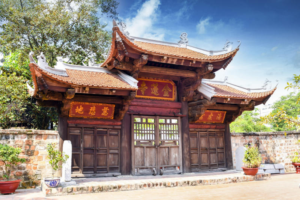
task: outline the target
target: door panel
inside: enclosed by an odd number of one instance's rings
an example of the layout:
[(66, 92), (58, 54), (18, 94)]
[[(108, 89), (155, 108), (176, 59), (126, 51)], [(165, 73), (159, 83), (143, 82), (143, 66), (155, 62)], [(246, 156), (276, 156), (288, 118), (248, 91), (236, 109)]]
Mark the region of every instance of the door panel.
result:
[(87, 174), (120, 173), (120, 130), (101, 128), (89, 128), (69, 128), (69, 138), (72, 143), (73, 154), (72, 159), (72, 173)]
[(132, 132), (133, 154), (132, 156), (133, 160), (132, 164), (133, 174), (137, 175), (148, 174), (178, 173), (181, 172), (180, 130), (180, 123), (179, 118), (175, 118), (143, 116), (133, 116), (132, 119), (133, 128)]
[(190, 132), (190, 143), (191, 165), (191, 171), (197, 171), (213, 169), (221, 168), (225, 167), (225, 153), (224, 136), (224, 132)]

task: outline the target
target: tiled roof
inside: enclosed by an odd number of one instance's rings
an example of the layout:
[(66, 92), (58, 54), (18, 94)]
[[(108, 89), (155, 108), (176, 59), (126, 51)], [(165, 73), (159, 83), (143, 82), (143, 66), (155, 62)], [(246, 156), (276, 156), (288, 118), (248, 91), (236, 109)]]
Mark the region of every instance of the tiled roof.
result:
[(234, 56), (239, 49), (238, 48), (228, 53), (227, 53), (220, 55), (207, 55), (191, 50), (187, 48), (178, 47), (170, 46), (159, 44), (150, 43), (138, 41), (135, 41), (134, 44), (140, 48), (146, 51), (159, 54), (166, 54), (172, 56), (176, 56), (193, 59), (202, 60), (212, 60), (216, 61), (219, 60), (223, 60), (230, 57), (230, 56)]
[[(97, 87), (105, 89), (118, 89), (133, 90), (137, 90), (137, 89), (121, 79), (121, 78), (116, 75), (109, 73), (96, 72), (88, 71), (77, 70), (67, 69), (66, 70), (68, 76), (62, 76), (51, 73), (44, 70), (36, 66), (35, 69), (39, 71), (46, 76), (47, 76), (56, 80), (67, 84), (92, 87)], [(31, 66), (33, 66), (32, 63)]]
[(214, 88), (216, 93), (213, 97), (231, 98), (242, 99), (257, 99), (264, 98), (273, 94), (276, 89), (275, 87), (273, 90), (272, 90), (264, 92), (253, 92), (249, 93), (241, 91), (227, 85), (223, 85), (217, 84), (208, 83), (208, 85), (213, 87)]

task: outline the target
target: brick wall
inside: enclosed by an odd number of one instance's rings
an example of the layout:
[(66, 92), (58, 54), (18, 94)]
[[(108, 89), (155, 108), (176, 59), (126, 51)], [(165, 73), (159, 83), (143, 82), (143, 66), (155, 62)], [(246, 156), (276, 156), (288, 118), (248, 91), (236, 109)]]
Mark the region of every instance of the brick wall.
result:
[[(16, 178), (23, 180), (22, 181), (19, 188), (34, 188), (40, 184), (42, 178), (52, 176), (52, 169), (48, 162), (46, 146), (50, 143), (56, 143), (58, 148), (59, 139), (57, 131), (40, 130), (20, 129), (6, 129), (4, 130), (0, 129), (0, 144), (7, 144), (14, 147), (18, 147), (22, 149), (21, 157), (26, 159), (26, 162), (21, 164), (14, 169), (13, 170), (11, 175), (14, 174)], [(0, 179), (2, 179), (3, 171), (3, 162), (0, 161)], [(62, 172), (58, 171), (55, 175), (58, 175)]]
[(290, 156), (292, 156), (296, 150), (300, 150), (300, 144), (295, 144), (300, 138), (300, 132), (286, 132), (286, 137), (284, 132), (262, 132), (260, 133), (232, 133), (231, 136), (233, 154), (234, 168), (236, 163), (235, 158), (236, 149), (241, 146), (246, 145), (249, 143), (257, 145), (261, 154), (262, 158), (262, 163), (280, 163), (284, 164), (286, 172), (294, 172), (295, 169), (291, 162)]

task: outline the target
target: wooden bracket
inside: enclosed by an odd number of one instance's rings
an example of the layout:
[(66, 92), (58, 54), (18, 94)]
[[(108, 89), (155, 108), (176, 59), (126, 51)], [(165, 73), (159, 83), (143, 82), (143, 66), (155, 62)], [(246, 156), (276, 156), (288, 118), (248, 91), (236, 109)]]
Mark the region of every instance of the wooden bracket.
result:
[(51, 91), (48, 91), (47, 94), (46, 94), (42, 92), (38, 92), (38, 99), (45, 100), (61, 101), (62, 101), (63, 97), (64, 96), (60, 93)]
[(228, 121), (231, 122), (232, 122), (238, 117), (245, 111), (250, 111), (254, 110), (255, 106), (255, 101), (252, 100), (248, 105), (240, 105), (240, 107), (236, 113), (232, 115), (232, 118)]
[(69, 116), (69, 112), (70, 108), (71, 100), (67, 99), (63, 99), (65, 100), (62, 100), (63, 106), (62, 104), (61, 111), (61, 115), (63, 116), (67, 116), (65, 117)]
[(71, 99), (74, 98), (75, 94), (75, 89), (73, 88), (71, 89), (67, 89), (67, 91), (68, 92), (64, 93), (64, 97), (67, 99)]
[(118, 113), (116, 114), (115, 119), (118, 120), (122, 120), (124, 116), (128, 110), (129, 106), (131, 102), (135, 97), (136, 96), (136, 92), (134, 91), (135, 92), (130, 92), (129, 96), (128, 96), (124, 98), (121, 106)]
[(138, 75), (141, 69), (148, 61), (148, 55), (142, 54), (140, 58), (135, 60), (134, 59), (134, 63), (133, 70), (131, 72), (132, 76), (136, 79), (138, 78)]
[(207, 100), (205, 99), (194, 102), (192, 102), (188, 104), (189, 108), (189, 122), (194, 122), (198, 120), (205, 112), (209, 106), (217, 105), (216, 104), (216, 99), (214, 98), (210, 100)]

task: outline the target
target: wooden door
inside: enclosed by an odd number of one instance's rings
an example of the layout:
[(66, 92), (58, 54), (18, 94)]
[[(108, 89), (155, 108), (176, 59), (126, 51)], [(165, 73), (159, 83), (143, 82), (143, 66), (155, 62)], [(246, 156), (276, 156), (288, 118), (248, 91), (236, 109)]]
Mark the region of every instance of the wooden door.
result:
[(72, 143), (72, 174), (82, 174), (99, 175), (103, 174), (107, 175), (112, 174), (120, 174), (120, 132), (119, 130), (103, 128), (93, 127), (82, 127), (80, 128), (69, 128), (69, 138)]
[(154, 116), (156, 117), (146, 116), (133, 116), (132, 119), (132, 159), (132, 174), (137, 175), (154, 175), (168, 173), (181, 173), (181, 158), (180, 123), (179, 118), (169, 118)]
[(225, 151), (224, 136), (224, 132), (216, 131), (212, 131), (208, 132), (190, 132), (190, 143), (191, 165), (191, 171), (198, 171), (216, 169), (225, 167)]

